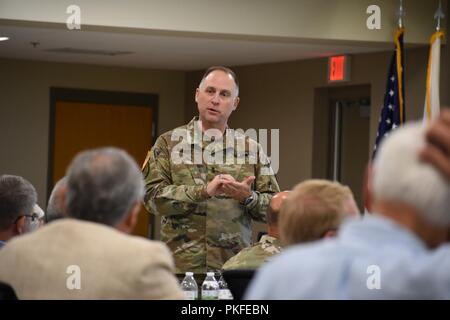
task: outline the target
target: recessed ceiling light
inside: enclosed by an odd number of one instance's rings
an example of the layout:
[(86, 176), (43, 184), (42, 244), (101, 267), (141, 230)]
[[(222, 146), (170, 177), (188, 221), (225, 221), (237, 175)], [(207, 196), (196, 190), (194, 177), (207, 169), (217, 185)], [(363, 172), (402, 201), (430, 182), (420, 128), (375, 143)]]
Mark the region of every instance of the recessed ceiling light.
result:
[(0, 41), (4, 41), (9, 40), (9, 37), (1, 37), (0, 35)]

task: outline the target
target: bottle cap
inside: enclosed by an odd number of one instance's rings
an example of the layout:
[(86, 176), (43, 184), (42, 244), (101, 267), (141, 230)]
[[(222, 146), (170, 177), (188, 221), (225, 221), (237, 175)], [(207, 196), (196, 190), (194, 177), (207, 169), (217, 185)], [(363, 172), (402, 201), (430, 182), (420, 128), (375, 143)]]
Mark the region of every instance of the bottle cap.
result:
[(214, 272), (207, 272), (207, 276), (214, 276)]
[(193, 272), (186, 272), (185, 275), (188, 276), (193, 276)]

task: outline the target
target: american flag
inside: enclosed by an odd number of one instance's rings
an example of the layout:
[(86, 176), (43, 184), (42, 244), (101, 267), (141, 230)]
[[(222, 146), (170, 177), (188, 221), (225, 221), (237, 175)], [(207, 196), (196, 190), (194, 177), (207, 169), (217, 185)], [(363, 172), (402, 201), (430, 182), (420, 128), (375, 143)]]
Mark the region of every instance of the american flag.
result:
[(405, 107), (404, 84), (403, 64), (404, 60), (403, 47), (403, 39), (404, 29), (400, 27), (396, 32), (394, 37), (395, 47), (390, 63), (386, 89), (384, 97), (384, 103), (381, 112), (375, 145), (374, 146), (372, 158), (374, 158), (378, 147), (384, 137), (388, 135), (391, 130), (395, 130), (399, 126), (405, 122)]

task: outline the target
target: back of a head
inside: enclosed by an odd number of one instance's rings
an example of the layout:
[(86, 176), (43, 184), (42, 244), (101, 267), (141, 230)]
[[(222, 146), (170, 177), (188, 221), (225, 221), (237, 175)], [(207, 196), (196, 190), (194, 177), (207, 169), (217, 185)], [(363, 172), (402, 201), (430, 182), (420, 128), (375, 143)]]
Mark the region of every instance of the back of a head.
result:
[(125, 151), (111, 147), (85, 151), (77, 155), (68, 169), (67, 178), (67, 212), (70, 217), (104, 224), (114, 226), (121, 221), (137, 202), (142, 200), (144, 189), (143, 179), (140, 171), (136, 163)]
[(287, 197), (290, 191), (282, 191), (277, 193), (272, 197), (272, 198), (269, 205), (267, 210), (266, 215), (267, 224), (270, 226), (277, 226), (278, 224), (278, 218), (280, 209), (283, 202)]
[(373, 191), (375, 202), (384, 201), (395, 202), (408, 205), (416, 210), (423, 219), (436, 226), (450, 226), (450, 185), (431, 164), (419, 160), (419, 152), (425, 145), (425, 128), (422, 123), (413, 122), (404, 125), (389, 135), (382, 143), (374, 161)]
[(56, 183), (52, 191), (48, 201), (46, 216), (47, 222), (51, 222), (51, 221), (63, 218), (66, 216), (66, 206), (65, 201), (67, 189), (67, 177), (63, 177)]
[(8, 229), (20, 215), (25, 215), (32, 214), (33, 208), (37, 201), (37, 194), (35, 189), (31, 183), (25, 179), (19, 176), (9, 175), (0, 175), (0, 231)]
[(330, 231), (334, 232), (338, 229), (344, 218), (355, 212), (346, 212), (346, 203), (349, 201), (354, 201), (352, 192), (348, 187), (344, 186), (339, 183), (326, 180), (308, 180), (297, 185), (291, 192), (281, 206), (279, 221), (279, 229), (282, 242), (287, 245), (318, 240), (326, 235)]

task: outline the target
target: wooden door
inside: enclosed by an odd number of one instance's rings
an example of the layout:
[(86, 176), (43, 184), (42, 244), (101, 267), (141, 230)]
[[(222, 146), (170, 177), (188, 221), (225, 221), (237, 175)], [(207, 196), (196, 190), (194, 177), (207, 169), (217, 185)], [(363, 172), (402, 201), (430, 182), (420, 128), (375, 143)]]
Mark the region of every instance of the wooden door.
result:
[[(135, 160), (140, 168), (152, 143), (152, 130), (154, 114), (153, 108), (145, 106), (127, 105), (65, 101), (56, 99), (54, 104), (53, 125), (53, 134), (51, 179), (52, 185), (66, 174), (67, 167), (78, 152), (88, 149), (109, 146), (113, 146), (126, 150)], [(134, 234), (149, 237), (149, 215), (143, 207), (139, 214), (139, 219)]]

